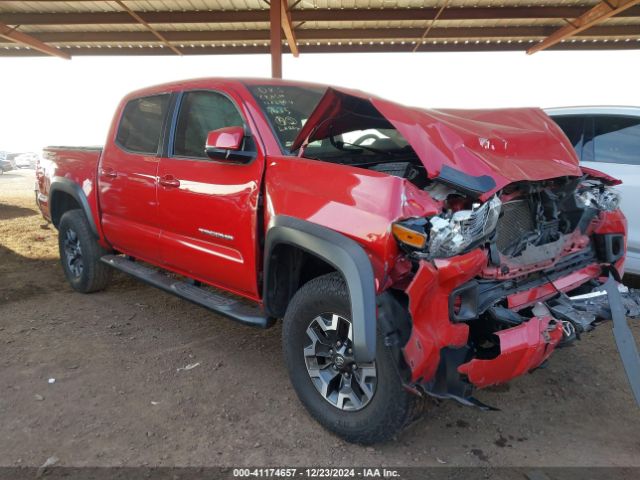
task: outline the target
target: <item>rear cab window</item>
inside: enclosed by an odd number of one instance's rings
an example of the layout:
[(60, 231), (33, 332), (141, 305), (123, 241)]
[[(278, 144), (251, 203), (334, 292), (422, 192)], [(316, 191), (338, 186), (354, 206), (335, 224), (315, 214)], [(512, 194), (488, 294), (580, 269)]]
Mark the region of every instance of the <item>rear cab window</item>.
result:
[(169, 106), (170, 94), (160, 94), (131, 100), (124, 107), (116, 136), (116, 144), (125, 150), (134, 153), (153, 155), (158, 153), (163, 125)]

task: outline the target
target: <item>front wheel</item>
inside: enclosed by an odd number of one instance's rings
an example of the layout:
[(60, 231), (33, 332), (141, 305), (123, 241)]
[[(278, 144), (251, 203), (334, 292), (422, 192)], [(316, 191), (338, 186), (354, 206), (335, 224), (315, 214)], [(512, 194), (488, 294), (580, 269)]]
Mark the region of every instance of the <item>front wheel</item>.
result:
[(77, 291), (87, 293), (103, 290), (107, 285), (111, 277), (112, 271), (110, 267), (100, 261), (100, 258), (108, 253), (105, 249), (101, 247), (92, 231), (84, 214), (81, 210), (70, 210), (62, 215), (59, 226), (59, 247), (60, 257), (66, 278), (72, 287)]
[(294, 296), (285, 315), (283, 329), (283, 350), (291, 381), (298, 396), (311, 415), (324, 427), (347, 441), (362, 444), (371, 444), (387, 440), (397, 433), (416, 417), (423, 400), (404, 389), (391, 351), (384, 344), (378, 330), (375, 362), (364, 364), (356, 362), (353, 356), (353, 327), (350, 318), (350, 305), (347, 286), (341, 276), (335, 273), (318, 277), (305, 284)]

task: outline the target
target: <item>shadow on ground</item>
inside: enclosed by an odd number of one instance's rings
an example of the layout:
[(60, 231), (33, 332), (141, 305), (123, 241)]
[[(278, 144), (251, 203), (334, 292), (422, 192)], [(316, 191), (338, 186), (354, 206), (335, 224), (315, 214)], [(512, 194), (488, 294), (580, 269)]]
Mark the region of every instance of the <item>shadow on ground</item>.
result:
[(33, 209), (7, 204), (0, 202), (0, 220), (11, 220), (11, 219), (29, 216), (35, 215), (36, 213)]
[(61, 286), (62, 278), (60, 271), (58, 259), (34, 259), (25, 257), (0, 244), (0, 305), (14, 301), (22, 301), (39, 294), (46, 293), (53, 287)]

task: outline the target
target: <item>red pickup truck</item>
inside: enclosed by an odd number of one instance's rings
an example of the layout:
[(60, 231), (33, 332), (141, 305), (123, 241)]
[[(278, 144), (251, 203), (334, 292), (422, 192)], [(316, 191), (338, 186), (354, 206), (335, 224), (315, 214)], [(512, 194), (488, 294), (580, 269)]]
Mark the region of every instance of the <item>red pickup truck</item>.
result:
[(469, 110), (430, 110), (407, 107), (357, 91), (281, 80), (202, 79), (155, 86), (128, 95), (118, 107), (104, 148), (49, 147), (37, 169), (37, 202), (44, 216), (58, 228), (61, 263), (71, 287), (86, 294), (106, 288), (113, 267), (211, 310), (250, 325), (266, 327), (283, 318), (283, 350), (291, 380), (302, 403), (323, 426), (352, 442), (369, 443), (387, 440), (415, 417), (425, 395), (454, 400), (489, 409), (473, 395), (475, 389), (504, 382), (538, 368), (560, 346), (571, 342), (602, 319), (610, 317), (635, 396), (639, 396), (638, 354), (624, 315), (637, 315), (637, 304), (619, 292), (625, 254), (626, 223), (611, 186), (620, 182), (599, 172), (580, 167), (570, 142), (555, 123), (539, 109)]

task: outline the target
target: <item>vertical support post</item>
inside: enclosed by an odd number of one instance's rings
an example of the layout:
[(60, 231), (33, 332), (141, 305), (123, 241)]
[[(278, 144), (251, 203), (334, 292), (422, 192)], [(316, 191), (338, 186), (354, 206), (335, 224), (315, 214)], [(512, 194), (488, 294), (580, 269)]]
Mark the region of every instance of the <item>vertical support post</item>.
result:
[(281, 1), (275, 0), (270, 1), (270, 48), (271, 60), (272, 78), (282, 78), (282, 45), (281, 41), (282, 37), (282, 5)]

